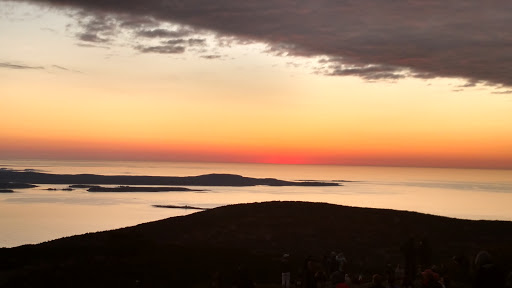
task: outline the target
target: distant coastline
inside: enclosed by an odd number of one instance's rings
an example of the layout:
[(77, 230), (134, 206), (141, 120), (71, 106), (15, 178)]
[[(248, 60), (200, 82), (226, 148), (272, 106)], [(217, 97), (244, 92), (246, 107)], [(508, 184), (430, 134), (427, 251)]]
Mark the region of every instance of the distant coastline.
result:
[[(341, 186), (341, 184), (334, 182), (306, 181), (289, 181), (272, 178), (255, 178), (232, 174), (208, 174), (196, 176), (175, 177), (155, 176), (126, 176), (118, 175), (112, 176), (89, 174), (79, 174), (75, 175), (69, 174), (54, 174), (29, 171), (21, 171), (5, 169), (0, 169), (0, 184), (13, 183), (13, 182), (24, 183), (32, 183), (24, 185), (39, 184), (74, 184), (97, 185), (161, 185), (172, 186), (176, 185), (183, 186), (231, 186), (235, 187), (264, 185), (265, 186)], [(0, 188), (10, 188), (1, 186)]]

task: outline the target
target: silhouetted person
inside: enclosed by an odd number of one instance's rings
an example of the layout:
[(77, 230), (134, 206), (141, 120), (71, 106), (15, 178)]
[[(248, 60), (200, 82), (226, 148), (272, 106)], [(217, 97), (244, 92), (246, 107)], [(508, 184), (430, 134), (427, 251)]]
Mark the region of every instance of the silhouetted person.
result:
[(404, 280), (404, 272), (405, 274), (403, 267), (402, 267), (398, 264), (395, 269), (395, 280), (399, 283), (401, 284)]
[(341, 252), (337, 255), (336, 256), (336, 260), (338, 263), (338, 268), (340, 271), (344, 271), (345, 269), (345, 265), (347, 261), (343, 253)]
[(308, 288), (316, 288), (315, 275), (314, 263), (311, 257), (308, 256), (305, 260), (305, 263), (303, 272), (303, 276), (304, 280), (303, 283), (303, 287)]
[(339, 283), (344, 283), (345, 281), (345, 272), (337, 270), (331, 274), (330, 280), (334, 287)]
[(284, 254), (282, 258), (281, 259), (281, 278), (282, 287), (284, 288), (288, 288), (290, 287), (291, 269), (290, 265), (289, 256), (288, 254)]
[(460, 282), (467, 281), (470, 269), (470, 262), (468, 258), (462, 255), (460, 255), (452, 257), (452, 261), (450, 267), (450, 274), (449, 274), (452, 280)]
[(425, 236), (421, 241), (420, 241), (418, 249), (419, 256), (419, 260), (421, 267), (422, 272), (423, 270), (431, 268), (432, 264), (432, 249), (428, 237)]
[(372, 278), (372, 283), (370, 287), (371, 288), (385, 288), (385, 286), (383, 284), (383, 277), (381, 275), (377, 274), (374, 274)]
[(327, 280), (327, 277), (325, 272), (323, 269), (319, 269), (321, 270), (316, 271), (315, 276), (315, 282), (317, 287), (325, 287), (325, 284)]
[(475, 278), (473, 288), (486, 288), (490, 287), (495, 288), (505, 288), (505, 276), (495, 264), (492, 259), (491, 255), (485, 251), (480, 251), (475, 260)]
[(395, 270), (391, 264), (389, 262), (386, 266), (385, 274), (386, 276), (386, 280), (388, 284), (388, 287), (394, 287), (395, 285)]
[(222, 277), (220, 272), (217, 271), (213, 273), (211, 278), (210, 285), (211, 288), (218, 288), (222, 287)]
[(242, 266), (239, 266), (237, 270), (236, 277), (235, 275), (234, 287), (239, 288), (254, 288), (254, 284), (251, 279), (250, 280), (249, 274), (246, 268)]
[(336, 252), (332, 251), (328, 257), (326, 263), (327, 261), (326, 265), (328, 270), (328, 274), (331, 275), (336, 271), (338, 271), (338, 264), (336, 260)]
[(440, 282), (440, 275), (434, 272), (430, 269), (426, 269), (425, 271), (421, 273), (422, 275), (422, 280), (421, 287), (424, 288), (443, 288), (443, 286)]
[(415, 277), (416, 273), (417, 262), (416, 257), (416, 250), (415, 241), (414, 237), (410, 237), (404, 244), (401, 248), (401, 251), (404, 256), (405, 263), (404, 272), (404, 277), (403, 286), (406, 287), (412, 286), (412, 283)]
[(343, 271), (338, 270), (334, 272), (331, 278), (331, 282), (335, 288), (349, 288), (349, 286), (345, 281), (346, 275), (347, 274)]
[(512, 288), (512, 272), (509, 272), (506, 279), (506, 288)]

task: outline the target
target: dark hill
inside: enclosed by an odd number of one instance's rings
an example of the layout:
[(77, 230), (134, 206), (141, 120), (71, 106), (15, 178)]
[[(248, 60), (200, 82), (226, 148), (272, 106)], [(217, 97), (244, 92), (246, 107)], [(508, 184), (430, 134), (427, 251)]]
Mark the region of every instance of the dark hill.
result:
[(147, 287), (208, 287), (207, 283), (214, 272), (220, 272), (228, 284), (235, 270), (240, 264), (247, 268), (256, 282), (280, 282), (278, 257), (284, 253), (291, 253), (294, 276), (307, 255), (319, 258), (332, 250), (343, 251), (349, 261), (347, 271), (357, 273), (382, 272), (385, 263), (401, 263), (400, 247), (412, 234), (418, 238), (428, 236), (432, 247), (434, 263), (444, 263), (456, 255), (462, 255), (470, 259), (481, 249), (485, 249), (495, 256), (497, 261), (506, 265), (512, 257), (512, 222), (498, 221), (470, 221), (403, 211), (350, 207), (320, 203), (294, 202), (267, 202), (263, 203), (232, 205), (126, 228), (65, 238), (39, 244), (0, 250), (0, 286), (7, 287), (134, 287), (137, 279)]

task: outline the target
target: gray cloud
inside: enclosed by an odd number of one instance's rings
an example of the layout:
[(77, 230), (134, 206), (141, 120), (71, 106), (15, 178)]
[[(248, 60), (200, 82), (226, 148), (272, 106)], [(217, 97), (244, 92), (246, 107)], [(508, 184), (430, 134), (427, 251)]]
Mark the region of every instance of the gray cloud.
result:
[(35, 69), (37, 70), (41, 69), (45, 69), (44, 67), (40, 66), (30, 66), (18, 64), (15, 64), (3, 62), (4, 63), (0, 63), (0, 68), (14, 69), (18, 70), (29, 69)]
[(149, 38), (179, 38), (188, 36), (194, 33), (194, 31), (190, 29), (181, 28), (177, 30), (170, 30), (158, 28), (159, 29), (142, 30), (138, 31), (136, 35)]
[(152, 53), (171, 54), (180, 54), (185, 52), (185, 48), (184, 46), (174, 45), (162, 45), (158, 46), (137, 46), (134, 48), (141, 52), (146, 53)]
[(211, 54), (213, 55), (202, 55), (199, 57), (206, 59), (219, 59), (223, 57), (220, 55), (215, 55)]
[(61, 66), (57, 65), (52, 65), (52, 67), (62, 70), (67, 71), (71, 71), (71, 70)]
[[(107, 13), (123, 18), (125, 22), (144, 18), (190, 26), (196, 29), (205, 29), (246, 41), (262, 41), (270, 44), (271, 53), (311, 56), (325, 55), (337, 59), (339, 64), (326, 63), (325, 72), (330, 75), (352, 75), (370, 79), (397, 79), (404, 75), (421, 78), (442, 77), (458, 77), (487, 84), (512, 86), (512, 1), (506, 0), (456, 0), (452, 1), (438, 0), (424, 1), (418, 0), (398, 1), (348, 0), (310, 0), (300, 1), (284, 0), (250, 1), (220, 0), (216, 1), (204, 0), (148, 0), (143, 2), (136, 0), (29, 0), (29, 2), (46, 3), (58, 7), (75, 7), (101, 17)], [(108, 39), (105, 27), (85, 23), (88, 32), (96, 30), (98, 39), (90, 36), (85, 38), (91, 40)], [(160, 34), (171, 33), (145, 27), (141, 33), (153, 33), (153, 38)]]
[(82, 72), (74, 70), (69, 69), (65, 67), (59, 65), (41, 66), (32, 66), (21, 64), (14, 64), (6, 62), (0, 62), (0, 68), (12, 69), (19, 70), (36, 70), (55, 71), (55, 69), (65, 72), (67, 72), (82, 73)]
[(335, 63), (327, 68), (329, 75), (338, 76), (355, 76), (360, 77), (366, 80), (379, 80), (383, 79), (394, 80), (403, 78), (411, 74), (403, 74), (403, 68), (384, 65), (378, 65), (356, 66), (350, 66), (340, 65), (339, 63)]
[(71, 69), (58, 65), (51, 65), (50, 69), (51, 68), (57, 69), (59, 70), (69, 72), (75, 73), (79, 73), (82, 74), (83, 72), (76, 70)]
[(77, 43), (76, 45), (80, 47), (91, 48), (98, 48), (107, 49), (107, 50), (111, 48), (107, 46), (100, 46), (87, 43)]
[(491, 92), (493, 94), (512, 94), (512, 90), (507, 90), (503, 91), (499, 91)]
[(197, 38), (188, 38), (187, 41), (188, 45), (193, 46), (204, 46), (206, 44), (206, 40), (205, 39)]
[(81, 31), (76, 34), (77, 38), (82, 41), (86, 42), (99, 43), (108, 43), (118, 32), (119, 21), (114, 17), (110, 15), (103, 14), (91, 15), (83, 11), (79, 11), (81, 12), (75, 14), (75, 18), (77, 19)]
[(79, 39), (86, 42), (103, 43), (108, 42), (109, 40), (101, 37), (96, 34), (86, 33), (80, 33), (78, 34), (77, 35), (78, 39)]
[(185, 45), (194, 46), (203, 46), (206, 44), (206, 40), (205, 39), (193, 38), (185, 39), (180, 38), (176, 39), (171, 39), (163, 42), (163, 43), (171, 45), (181, 44)]

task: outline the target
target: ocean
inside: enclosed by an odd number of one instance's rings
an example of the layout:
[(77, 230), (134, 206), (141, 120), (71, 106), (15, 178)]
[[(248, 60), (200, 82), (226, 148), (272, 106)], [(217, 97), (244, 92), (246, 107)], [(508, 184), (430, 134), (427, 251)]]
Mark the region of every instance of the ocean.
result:
[(165, 176), (191, 176), (213, 173), (227, 173), (260, 178), (275, 178), (285, 180), (345, 180), (342, 186), (318, 187), (200, 187), (208, 191), (198, 192), (105, 193), (91, 193), (83, 189), (50, 191), (46, 188), (64, 188), (69, 185), (43, 185), (30, 189), (19, 189), (14, 193), (0, 193), (0, 247), (11, 247), (26, 244), (32, 244), (73, 235), (119, 228), (161, 219), (194, 213), (198, 210), (157, 208), (152, 205), (185, 205), (206, 208), (211, 208), (231, 204), (270, 201), (301, 201), (324, 202), (352, 206), (405, 210), (457, 218), (512, 221), (512, 170), (455, 169), (314, 165), (242, 164), (234, 163), (184, 163), (168, 162), (90, 161), (1, 160), (0, 168), (23, 170), (32, 169), (48, 173), (71, 174), (136, 175)]

